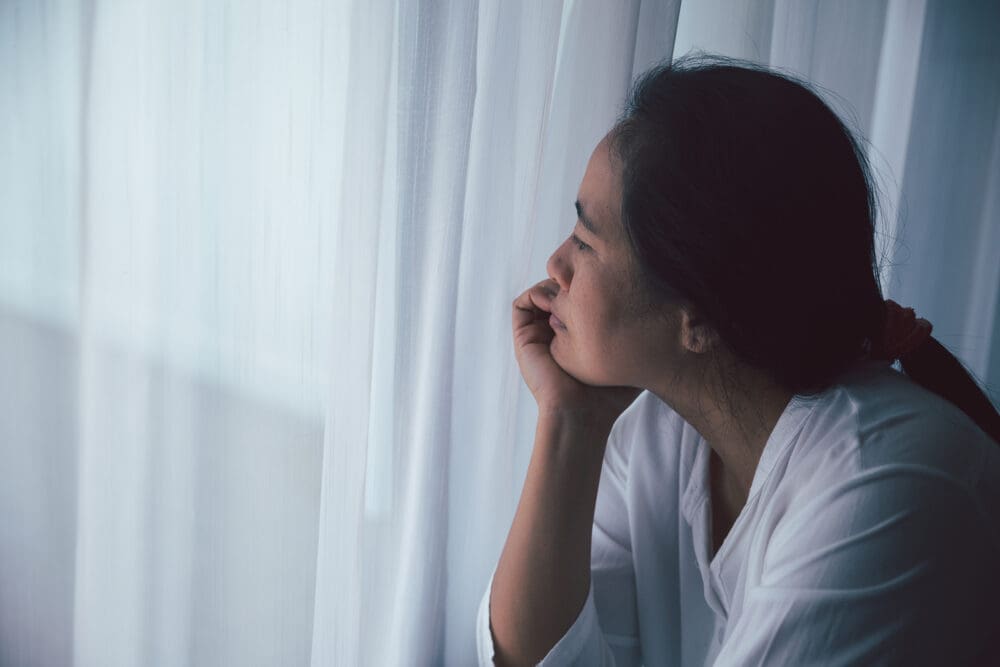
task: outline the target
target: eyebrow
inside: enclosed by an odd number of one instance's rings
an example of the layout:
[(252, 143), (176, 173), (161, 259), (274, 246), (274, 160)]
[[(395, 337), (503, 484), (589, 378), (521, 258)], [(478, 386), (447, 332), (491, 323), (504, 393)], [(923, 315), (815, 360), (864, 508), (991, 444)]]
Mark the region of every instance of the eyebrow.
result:
[(596, 237), (600, 238), (600, 234), (597, 227), (590, 218), (587, 217), (583, 209), (581, 202), (578, 199), (575, 203), (576, 212), (580, 221), (587, 230)]

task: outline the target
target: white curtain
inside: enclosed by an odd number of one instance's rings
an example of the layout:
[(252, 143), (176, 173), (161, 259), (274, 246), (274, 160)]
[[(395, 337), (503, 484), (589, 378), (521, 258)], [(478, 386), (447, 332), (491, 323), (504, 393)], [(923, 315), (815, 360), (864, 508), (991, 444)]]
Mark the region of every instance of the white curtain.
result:
[(827, 99), (867, 137), (882, 189), (886, 292), (935, 324), (935, 334), (990, 388), (1000, 385), (1000, 7), (993, 2), (913, 1), (469, 1), (14, 1), (0, 2), (0, 605), (0, 665), (459, 665), (473, 663), (475, 609), (506, 537), (527, 466), (535, 414), (510, 352), (510, 301), (544, 274), (545, 259), (572, 226), (574, 197), (589, 153), (613, 121), (631, 78), (657, 59), (699, 48), (786, 68), (821, 84)]

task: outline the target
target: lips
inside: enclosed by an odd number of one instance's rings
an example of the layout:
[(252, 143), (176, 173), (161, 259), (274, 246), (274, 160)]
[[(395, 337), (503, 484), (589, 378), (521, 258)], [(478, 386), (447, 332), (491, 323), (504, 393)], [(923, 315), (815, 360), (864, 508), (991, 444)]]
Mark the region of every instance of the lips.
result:
[(566, 325), (553, 313), (550, 314), (549, 322), (553, 329), (567, 330)]

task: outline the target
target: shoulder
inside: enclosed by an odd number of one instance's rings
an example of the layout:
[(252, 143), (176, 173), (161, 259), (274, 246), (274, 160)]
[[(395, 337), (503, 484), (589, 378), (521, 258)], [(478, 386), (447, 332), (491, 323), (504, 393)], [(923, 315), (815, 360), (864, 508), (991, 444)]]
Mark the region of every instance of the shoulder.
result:
[(781, 431), (775, 434), (767, 477), (758, 499), (745, 572), (742, 606), (718, 661), (763, 664), (818, 664), (837, 654), (854, 663), (972, 664), (971, 656), (983, 647), (996, 617), (993, 609), (1000, 582), (995, 564), (1000, 554), (1000, 449), (958, 409), (887, 366), (862, 369), (811, 400), (792, 403)]
[[(631, 480), (638, 483), (662, 486), (677, 473), (681, 448), (680, 444), (685, 431), (685, 421), (669, 406), (649, 391), (643, 391), (619, 417), (613, 426), (605, 449), (604, 466), (606, 471), (623, 485)], [(632, 472), (639, 469), (638, 476)]]
[(843, 381), (815, 398), (791, 451), (789, 470), (814, 485), (825, 485), (891, 467), (907, 468), (944, 479), (970, 490), (975, 488), (980, 480), (986, 463), (1000, 453), (1000, 448), (958, 408), (945, 399), (927, 390), (887, 365), (867, 366), (846, 376)]
[[(815, 398), (796, 436), (788, 443), (766, 501), (769, 511), (767, 532), (769, 569), (784, 577), (790, 564), (829, 551), (860, 557), (873, 568), (889, 558), (899, 565), (915, 554), (931, 555), (950, 540), (968, 544), (971, 540), (993, 551), (1000, 550), (1000, 448), (954, 405), (887, 367), (858, 375)], [(848, 570), (864, 578), (865, 567)]]
[(644, 443), (658, 442), (681, 434), (685, 423), (678, 413), (648, 390), (644, 390), (622, 414), (613, 425), (609, 439), (609, 448), (614, 447), (620, 456), (628, 459), (633, 450), (641, 448)]
[(633, 435), (640, 435), (647, 432), (656, 433), (668, 433), (681, 428), (684, 423), (680, 415), (650, 391), (644, 390), (622, 414), (615, 423), (612, 430), (613, 435), (616, 430), (620, 436), (625, 439)]
[[(799, 495), (775, 525), (767, 541), (764, 584), (781, 581), (787, 584), (800, 577), (811, 586), (845, 588), (872, 586), (908, 571), (914, 572), (930, 563), (957, 562), (969, 554), (956, 553), (974, 544), (993, 553), (1000, 553), (1000, 539), (996, 531), (996, 508), (984, 507), (965, 486), (946, 474), (924, 467), (904, 464), (875, 467)], [(845, 567), (831, 567), (831, 563), (840, 563)]]

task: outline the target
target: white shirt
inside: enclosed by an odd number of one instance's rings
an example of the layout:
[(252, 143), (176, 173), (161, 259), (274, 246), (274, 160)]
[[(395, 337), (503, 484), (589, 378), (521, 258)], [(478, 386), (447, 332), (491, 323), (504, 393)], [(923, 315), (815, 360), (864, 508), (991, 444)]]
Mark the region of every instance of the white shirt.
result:
[[(712, 531), (709, 486), (709, 447), (699, 433), (652, 393), (644, 392), (614, 424), (605, 452), (593, 523), (590, 591), (574, 623), (543, 660), (542, 665), (765, 665), (980, 664), (985, 649), (1000, 639), (1000, 447), (954, 405), (923, 388), (885, 362), (862, 362), (840, 377), (839, 383), (814, 398), (794, 396), (779, 418), (763, 449), (746, 503), (715, 556), (709, 559)], [(492, 577), (479, 608), (477, 639), (480, 664), (492, 664), (493, 649), (488, 606)]]

